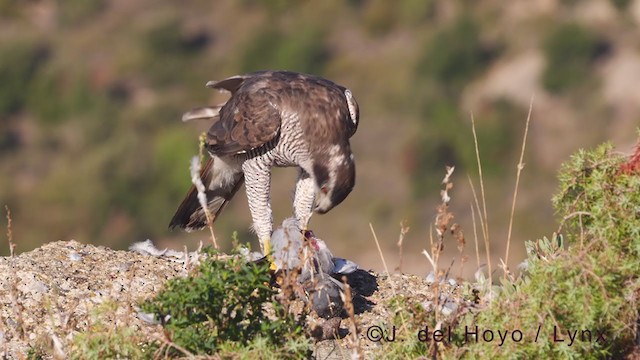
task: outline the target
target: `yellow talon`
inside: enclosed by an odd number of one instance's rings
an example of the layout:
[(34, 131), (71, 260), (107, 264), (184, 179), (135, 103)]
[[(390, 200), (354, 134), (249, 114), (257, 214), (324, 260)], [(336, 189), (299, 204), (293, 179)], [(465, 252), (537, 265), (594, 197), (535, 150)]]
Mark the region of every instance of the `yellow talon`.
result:
[(264, 254), (269, 262), (270, 267), (269, 265), (270, 270), (275, 271), (279, 270), (273, 259), (273, 257), (271, 251), (271, 243), (270, 239), (265, 239), (263, 242), (263, 250)]
[(263, 243), (263, 249), (264, 255), (269, 256), (271, 253), (271, 243), (270, 239), (266, 238), (268, 239), (264, 239), (262, 243)]

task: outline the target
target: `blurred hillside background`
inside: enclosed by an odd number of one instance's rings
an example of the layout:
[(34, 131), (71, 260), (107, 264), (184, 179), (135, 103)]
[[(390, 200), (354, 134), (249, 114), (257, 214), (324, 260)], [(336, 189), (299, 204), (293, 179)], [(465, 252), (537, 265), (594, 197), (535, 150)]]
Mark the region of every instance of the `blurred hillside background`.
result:
[[(356, 260), (362, 267), (383, 270), (368, 224), (373, 223), (390, 268), (398, 264), (396, 243), (402, 219), (411, 229), (405, 240), (403, 271), (424, 274), (430, 269), (420, 250), (427, 247), (446, 165), (456, 165), (451, 206), (467, 237), (468, 274), (476, 269), (470, 206), (473, 200), (467, 176), (478, 185), (470, 113), (474, 114), (480, 143), (494, 263), (503, 257), (516, 169), (529, 102), (535, 94), (532, 119), (515, 219), (511, 260), (512, 269), (524, 257), (523, 241), (549, 235), (558, 227), (549, 200), (556, 188), (557, 167), (572, 153), (610, 139), (620, 151), (629, 151), (636, 140), (640, 114), (640, 0), (405, 0), (297, 1), (113, 0), (0, 0), (0, 205), (8, 205), (12, 212), (14, 240), (20, 253), (54, 240), (70, 239), (122, 249), (148, 238), (160, 246), (194, 249), (199, 239), (208, 244), (208, 232), (187, 233), (167, 230), (167, 224), (190, 185), (188, 163), (197, 152), (197, 137), (209, 127), (204, 122), (181, 123), (181, 113), (194, 107), (217, 103), (226, 97), (203, 87), (206, 81), (261, 69), (286, 69), (322, 75), (352, 89), (361, 107), (361, 125), (353, 141), (358, 173), (356, 188), (343, 204), (325, 215), (313, 216), (311, 227), (338, 255)], [(233, 230), (237, 230), (240, 241), (256, 241), (249, 232), (250, 218), (243, 190), (216, 224), (216, 234), (228, 250)], [(290, 214), (295, 169), (275, 170), (273, 201), (277, 223)], [(444, 266), (457, 252), (454, 242), (445, 244)], [(0, 254), (8, 255), (8, 245), (2, 235)]]

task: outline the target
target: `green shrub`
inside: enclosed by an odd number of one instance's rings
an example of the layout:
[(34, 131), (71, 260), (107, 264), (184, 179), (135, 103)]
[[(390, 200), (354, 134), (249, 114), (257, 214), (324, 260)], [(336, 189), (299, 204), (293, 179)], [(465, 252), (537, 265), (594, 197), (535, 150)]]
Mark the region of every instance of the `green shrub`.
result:
[(100, 13), (106, 6), (105, 0), (94, 0), (90, 1), (80, 0), (66, 0), (59, 3), (58, 12), (61, 23), (65, 25), (76, 25), (89, 20)]
[[(621, 172), (620, 167), (626, 159), (613, 151), (610, 145), (604, 145), (592, 151), (581, 151), (563, 166), (559, 176), (560, 190), (553, 201), (562, 220), (561, 234), (526, 244), (527, 256), (524, 274), (515, 279), (503, 279), (501, 284), (489, 288), (480, 281), (475, 284), (464, 284), (458, 298), (461, 303), (476, 303), (459, 314), (446, 318), (442, 322), (443, 328), (452, 327), (453, 338), (438, 348), (443, 358), (547, 358), (580, 359), (622, 358), (631, 351), (635, 342), (640, 300), (640, 175)], [(398, 325), (400, 316), (408, 325), (403, 336), (406, 341), (387, 344), (380, 350), (388, 354), (401, 354), (406, 357), (430, 355), (433, 348), (428, 344), (421, 344), (414, 338), (417, 331), (427, 325), (434, 329), (437, 323), (433, 316), (421, 315), (420, 304), (405, 305), (395, 310), (394, 323)], [(490, 341), (465, 335), (467, 329), (475, 330), (476, 325), (481, 333), (489, 329), (495, 337)], [(509, 333), (504, 342), (498, 338), (498, 331)], [(517, 342), (510, 338), (511, 334), (516, 334)], [(571, 343), (569, 332), (576, 336)]]
[(170, 17), (154, 23), (144, 34), (144, 38), (140, 40), (145, 44), (145, 51), (138, 69), (144, 73), (158, 86), (173, 86), (184, 82), (185, 76), (192, 75), (191, 71), (184, 70), (194, 68), (194, 62), (199, 54), (205, 49), (210, 40), (209, 36), (204, 32), (187, 33), (185, 30), (184, 21), (177, 17)]
[(247, 44), (241, 59), (241, 68), (243, 72), (247, 72), (265, 69), (282, 69), (315, 74), (321, 74), (329, 58), (329, 52), (325, 42), (325, 32), (312, 26), (303, 27), (293, 32), (285, 34), (284, 32), (275, 29), (270, 25), (269, 30), (262, 31)]
[(366, 7), (356, 3), (350, 5), (357, 8), (363, 19), (360, 22), (369, 35), (376, 36), (381, 36), (389, 34), (399, 26), (414, 26), (432, 19), (435, 14), (435, 2), (430, 0), (407, 0), (399, 2), (394, 2), (382, 0), (375, 0), (366, 2)]
[(11, 17), (16, 15), (20, 13), (20, 7), (19, 9), (20, 1), (18, 0), (0, 0), (0, 16), (5, 17)]
[(81, 124), (89, 128), (98, 126), (95, 138), (100, 139), (105, 135), (103, 129), (109, 129), (114, 126), (103, 124), (116, 112), (114, 102), (108, 98), (106, 93), (91, 88), (86, 70), (79, 68), (73, 73), (47, 68), (38, 72), (38, 76), (33, 79), (26, 95), (26, 103), (29, 109), (41, 124), (57, 124), (68, 121), (75, 117), (83, 115), (90, 115)]
[(417, 70), (420, 75), (434, 80), (451, 95), (457, 95), (465, 85), (487, 67), (490, 62), (497, 54), (497, 47), (487, 45), (482, 43), (479, 35), (481, 28), (470, 18), (464, 16), (450, 27), (438, 33), (426, 46), (422, 60), (419, 62)]
[[(516, 281), (503, 283), (501, 296), (497, 304), (467, 319), (468, 323), (494, 329), (519, 329), (524, 333), (525, 344), (509, 342), (499, 349), (495, 344), (477, 344), (467, 350), (479, 357), (494, 356), (524, 358), (620, 358), (634, 343), (633, 331), (638, 317), (638, 297), (640, 293), (640, 237), (637, 232), (640, 227), (640, 177), (636, 175), (623, 175), (619, 170), (624, 158), (614, 153), (610, 145), (604, 145), (593, 151), (581, 151), (563, 166), (559, 176), (560, 189), (553, 202), (564, 223), (562, 234), (527, 244), (527, 273)], [(577, 340), (570, 346), (567, 330), (582, 333), (583, 329), (592, 331), (591, 341)], [(597, 332), (604, 333), (605, 341), (597, 341)]]
[(622, 11), (627, 9), (631, 1), (629, 0), (611, 0), (611, 1), (615, 7)]
[(276, 16), (283, 13), (287, 11), (291, 11), (297, 7), (300, 3), (294, 0), (242, 0), (237, 2), (242, 6), (247, 7), (260, 7), (264, 9), (269, 16)]
[[(168, 319), (164, 325), (170, 336), (172, 342), (195, 354), (212, 354), (231, 350), (235, 352), (248, 351), (258, 348), (271, 353), (262, 353), (260, 357), (299, 357), (305, 355), (308, 349), (302, 331), (302, 319), (296, 319), (285, 311), (282, 305), (273, 299), (275, 292), (269, 285), (270, 277), (268, 264), (258, 264), (246, 261), (240, 257), (232, 257), (224, 261), (208, 259), (203, 261), (194, 275), (187, 278), (169, 280), (164, 289), (154, 298), (142, 304), (142, 309), (146, 312), (157, 314), (160, 319)], [(268, 318), (264, 308), (267, 303), (274, 309), (275, 318)], [(215, 256), (216, 252), (205, 250), (209, 257)]]
[(555, 93), (561, 93), (586, 83), (589, 79), (593, 79), (591, 66), (602, 48), (602, 42), (592, 33), (586, 29), (576, 24), (566, 24), (559, 27), (548, 36), (544, 43), (543, 47), (547, 61), (547, 65), (543, 75), (543, 83), (546, 89)]
[(37, 71), (45, 62), (48, 56), (48, 52), (47, 48), (39, 44), (34, 43), (25, 39), (21, 39), (11, 43), (3, 44), (0, 48), (0, 114), (6, 114), (14, 112), (22, 108), (27, 97), (27, 93), (29, 86)]

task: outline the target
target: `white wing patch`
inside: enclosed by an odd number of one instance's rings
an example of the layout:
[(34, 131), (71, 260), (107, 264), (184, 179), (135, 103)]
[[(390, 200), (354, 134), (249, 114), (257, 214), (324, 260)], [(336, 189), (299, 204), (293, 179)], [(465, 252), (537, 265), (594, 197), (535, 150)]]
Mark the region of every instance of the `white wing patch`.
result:
[(345, 97), (346, 97), (351, 119), (355, 126), (356, 124), (357, 126), (358, 120), (357, 108), (355, 102), (355, 101), (351, 92), (349, 89), (346, 89), (344, 93)]

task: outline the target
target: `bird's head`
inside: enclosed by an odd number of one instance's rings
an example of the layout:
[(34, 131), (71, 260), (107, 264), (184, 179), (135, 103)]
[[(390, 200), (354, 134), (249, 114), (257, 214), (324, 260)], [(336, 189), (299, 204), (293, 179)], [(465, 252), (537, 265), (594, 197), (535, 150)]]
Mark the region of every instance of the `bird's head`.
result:
[(352, 190), (355, 184), (355, 165), (350, 151), (336, 151), (330, 152), (329, 160), (322, 164), (318, 164), (314, 165), (314, 172), (316, 184), (315, 211), (321, 214), (324, 214), (343, 201), (349, 194)]

